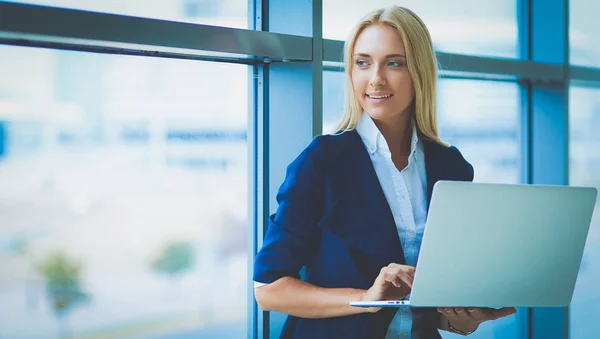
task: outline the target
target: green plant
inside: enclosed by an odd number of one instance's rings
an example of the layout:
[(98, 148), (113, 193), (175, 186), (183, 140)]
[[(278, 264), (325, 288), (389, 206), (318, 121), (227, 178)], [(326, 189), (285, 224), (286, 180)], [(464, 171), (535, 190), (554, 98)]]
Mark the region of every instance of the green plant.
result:
[(70, 310), (76, 305), (89, 298), (88, 294), (82, 291), (80, 279), (82, 267), (81, 263), (69, 257), (63, 252), (56, 252), (45, 258), (38, 266), (38, 270), (43, 277), (46, 287), (46, 293), (55, 314), (61, 326), (61, 337), (66, 338), (70, 337), (69, 327), (67, 321), (67, 316)]
[(187, 241), (173, 241), (165, 245), (156, 259), (154, 259), (151, 265), (153, 270), (159, 273), (165, 274), (171, 277), (175, 277), (192, 268), (194, 264), (194, 247), (192, 243)]

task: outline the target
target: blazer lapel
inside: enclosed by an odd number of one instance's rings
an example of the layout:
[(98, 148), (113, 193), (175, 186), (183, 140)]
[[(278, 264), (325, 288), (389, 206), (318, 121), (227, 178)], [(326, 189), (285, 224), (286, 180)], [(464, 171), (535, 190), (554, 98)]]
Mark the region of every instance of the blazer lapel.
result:
[[(391, 263), (406, 263), (393, 215), (378, 179), (369, 155), (360, 137), (356, 131), (350, 131), (348, 136), (350, 145), (344, 153), (343, 162), (340, 166), (340, 182), (350, 183), (342, 196), (332, 209), (337, 211), (330, 216), (335, 222), (329, 223), (335, 227), (332, 231), (338, 235), (347, 243), (370, 255), (380, 265), (387, 265)], [(344, 220), (343, 225), (339, 225), (339, 220)]]

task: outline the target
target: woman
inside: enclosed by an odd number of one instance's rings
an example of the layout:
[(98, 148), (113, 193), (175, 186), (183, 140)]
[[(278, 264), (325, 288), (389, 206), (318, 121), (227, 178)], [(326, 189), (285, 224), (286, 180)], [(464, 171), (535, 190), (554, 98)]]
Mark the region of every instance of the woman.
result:
[[(290, 315), (283, 329), (281, 338), (440, 338), (438, 329), (447, 330), (465, 335), (475, 331), (481, 322), (513, 314), (515, 309), (439, 308), (364, 309), (348, 306), (351, 300), (403, 299), (410, 293), (433, 186), (437, 180), (473, 181), (473, 169), (456, 148), (448, 146), (439, 139), (436, 119), (435, 92), (437, 65), (430, 36), (423, 22), (410, 10), (395, 6), (370, 13), (355, 27), (345, 45), (345, 60), (347, 79), (345, 112), (337, 134), (317, 137), (288, 168), (287, 176), (278, 193), (279, 209), (270, 219), (263, 246), (256, 258), (254, 275), (256, 300), (262, 309), (282, 312)], [(306, 266), (306, 278), (300, 281), (299, 270)]]

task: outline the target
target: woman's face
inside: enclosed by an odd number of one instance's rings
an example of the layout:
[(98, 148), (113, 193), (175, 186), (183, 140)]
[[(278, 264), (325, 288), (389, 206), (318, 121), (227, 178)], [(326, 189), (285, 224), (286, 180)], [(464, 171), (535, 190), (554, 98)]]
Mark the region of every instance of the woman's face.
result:
[(359, 35), (354, 44), (351, 76), (355, 95), (364, 110), (375, 120), (393, 121), (401, 117), (408, 109), (415, 96), (413, 82), (406, 63), (406, 56), (403, 42), (399, 34), (392, 28), (386, 25), (371, 25), (364, 29)]

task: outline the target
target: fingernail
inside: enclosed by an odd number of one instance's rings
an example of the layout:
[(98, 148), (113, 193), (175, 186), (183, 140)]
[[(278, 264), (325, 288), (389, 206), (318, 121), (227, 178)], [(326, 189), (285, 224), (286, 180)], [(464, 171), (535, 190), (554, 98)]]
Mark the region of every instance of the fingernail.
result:
[(450, 313), (451, 310), (449, 309), (445, 309), (446, 314), (447, 313)]
[(468, 308), (468, 312), (472, 312), (475, 310), (472, 308)]
[(462, 309), (461, 308), (457, 308), (454, 310), (458, 313), (461, 313), (462, 311)]

